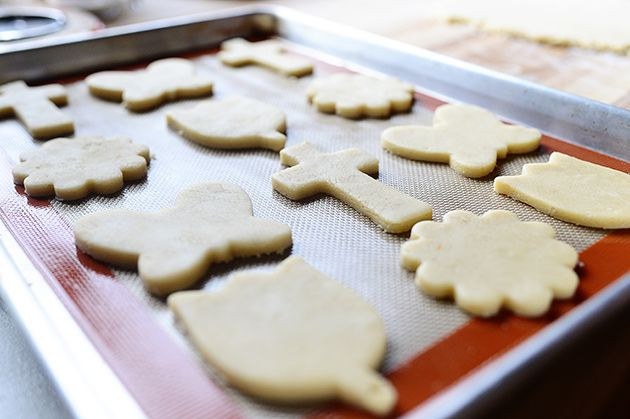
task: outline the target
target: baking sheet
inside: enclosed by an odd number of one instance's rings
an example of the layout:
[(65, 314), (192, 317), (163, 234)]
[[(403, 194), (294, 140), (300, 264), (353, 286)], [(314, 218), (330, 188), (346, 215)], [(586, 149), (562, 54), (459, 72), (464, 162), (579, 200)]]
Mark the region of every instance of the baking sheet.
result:
[[(388, 348), (383, 367), (384, 372), (393, 371), (409, 359), (466, 323), (470, 318), (448, 301), (441, 301), (425, 296), (416, 289), (412, 273), (400, 268), (399, 250), (407, 235), (386, 234), (368, 219), (332, 197), (322, 196), (298, 202), (291, 201), (272, 190), (269, 175), (282, 169), (277, 153), (263, 150), (226, 151), (208, 149), (187, 140), (167, 128), (164, 115), (169, 109), (192, 107), (196, 101), (184, 101), (168, 104), (152, 112), (133, 114), (117, 103), (106, 102), (90, 96), (84, 83), (77, 81), (67, 84), (71, 104), (63, 110), (76, 120), (76, 135), (127, 136), (150, 147), (152, 158), (147, 179), (127, 186), (120, 193), (110, 197), (94, 197), (78, 202), (50, 202), (70, 225), (83, 215), (96, 211), (119, 207), (137, 210), (155, 210), (172, 205), (178, 192), (193, 184), (205, 181), (224, 181), (241, 185), (252, 198), (255, 216), (286, 222), (292, 228), (294, 244), (290, 253), (301, 256), (318, 269), (351, 287), (375, 306), (384, 319), (388, 336)], [(380, 147), (380, 132), (389, 126), (403, 124), (430, 124), (433, 104), (420, 95), (411, 113), (397, 115), (388, 120), (348, 120), (335, 116), (318, 113), (307, 103), (304, 92), (313, 77), (297, 79), (287, 78), (257, 67), (233, 69), (222, 65), (211, 54), (194, 58), (200, 73), (210, 75), (215, 81), (214, 99), (240, 94), (274, 104), (286, 112), (288, 123), (288, 146), (307, 140), (327, 152), (358, 146), (380, 160), (379, 180), (433, 205), (434, 220), (440, 220), (446, 212), (456, 209), (467, 209), (479, 214), (491, 209), (507, 209), (513, 211), (523, 220), (536, 220), (553, 224), (560, 238), (581, 251), (605, 235), (602, 230), (584, 228), (553, 219), (526, 205), (496, 194), (491, 186), (494, 176), (519, 174), (524, 163), (547, 161), (545, 151), (500, 160), (492, 175), (482, 179), (463, 178), (446, 165), (410, 161), (387, 153)], [(147, 306), (156, 320), (186, 350), (195, 353), (176, 328), (163, 300), (148, 295), (135, 272), (115, 270), (116, 278)], [(213, 266), (197, 287), (210, 290), (219, 287), (232, 272), (248, 269), (272, 269), (287, 254), (277, 257), (251, 258)], [(32, 140), (17, 122), (5, 119), (0, 125), (0, 138), (11, 139), (2, 143), (2, 147), (14, 162), (21, 152), (37, 146), (39, 142)], [(311, 412), (313, 408), (279, 408), (260, 403), (225, 387), (236, 403), (250, 416), (276, 417), (282, 413), (289, 416)], [(341, 69), (321, 62), (316, 69), (316, 78)]]

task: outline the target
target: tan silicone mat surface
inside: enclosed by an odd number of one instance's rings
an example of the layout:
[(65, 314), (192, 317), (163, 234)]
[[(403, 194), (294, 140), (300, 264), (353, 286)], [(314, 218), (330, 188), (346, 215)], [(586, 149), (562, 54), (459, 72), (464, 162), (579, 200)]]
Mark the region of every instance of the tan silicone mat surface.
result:
[[(95, 196), (78, 202), (62, 202), (53, 200), (53, 204), (71, 224), (87, 213), (117, 207), (149, 211), (171, 206), (179, 191), (200, 181), (230, 181), (244, 188), (252, 198), (255, 216), (282, 221), (292, 227), (294, 245), (289, 253), (303, 257), (313, 266), (354, 289), (377, 308), (385, 322), (388, 335), (388, 348), (382, 371), (391, 371), (416, 354), (463, 325), (470, 318), (449, 302), (432, 299), (418, 292), (413, 281), (413, 275), (399, 266), (399, 248), (408, 236), (387, 234), (368, 219), (334, 198), (322, 196), (298, 202), (291, 201), (272, 190), (269, 176), (282, 168), (277, 152), (259, 150), (223, 151), (208, 149), (187, 140), (167, 128), (164, 114), (171, 109), (192, 107), (196, 100), (171, 103), (148, 113), (130, 113), (121, 105), (91, 97), (82, 80), (67, 85), (70, 105), (63, 110), (75, 118), (77, 135), (127, 136), (150, 147), (152, 157), (147, 179), (125, 187), (119, 194), (106, 197)], [(581, 251), (605, 235), (603, 231), (579, 227), (553, 219), (526, 205), (495, 193), (491, 185), (495, 176), (518, 174), (525, 163), (546, 161), (547, 155), (541, 152), (500, 160), (496, 171), (486, 178), (475, 180), (460, 176), (446, 165), (410, 161), (387, 153), (380, 147), (380, 133), (389, 126), (408, 123), (431, 124), (432, 109), (420, 97), (409, 114), (397, 115), (387, 120), (349, 120), (316, 112), (308, 103), (304, 91), (313, 78), (339, 70), (323, 63), (318, 64), (315, 75), (299, 79), (287, 78), (257, 67), (231, 68), (223, 66), (211, 54), (194, 58), (199, 72), (211, 76), (215, 82), (214, 98), (240, 95), (258, 99), (277, 106), (286, 112), (288, 124), (288, 146), (307, 140), (326, 152), (357, 146), (377, 157), (380, 162), (379, 180), (433, 205), (434, 220), (440, 220), (449, 210), (466, 209), (479, 214), (491, 209), (513, 210), (522, 220), (536, 220), (549, 223), (555, 227), (559, 237)], [(190, 347), (176, 327), (164, 301), (146, 293), (135, 272), (116, 270), (116, 275), (154, 314), (156, 319), (184, 347)], [(286, 256), (288, 252), (283, 255), (239, 260), (213, 266), (197, 287), (209, 290), (219, 287), (232, 272), (249, 269), (271, 269)], [(0, 125), (1, 145), (14, 162), (21, 152), (38, 146), (17, 122), (4, 119)], [(231, 389), (226, 390), (248, 415), (273, 417), (307, 413), (309, 408), (280, 408), (259, 403)]]

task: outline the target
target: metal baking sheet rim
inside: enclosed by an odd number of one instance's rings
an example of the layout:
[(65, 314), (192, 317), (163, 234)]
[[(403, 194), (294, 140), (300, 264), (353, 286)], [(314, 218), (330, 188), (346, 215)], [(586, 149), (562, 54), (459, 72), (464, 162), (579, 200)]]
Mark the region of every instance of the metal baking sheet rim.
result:
[[(218, 19), (237, 19), (263, 17), (274, 18), (276, 33), (294, 42), (315, 48), (318, 41), (324, 41), (326, 54), (340, 55), (352, 62), (420, 84), (434, 96), (452, 98), (482, 105), (512, 120), (527, 124), (527, 115), (518, 114), (519, 108), (509, 107), (508, 112), (496, 110), (516, 90), (528, 97), (525, 106), (537, 98), (549, 100), (547, 108), (564, 104), (570, 107), (567, 125), (539, 127), (555, 137), (577, 139), (579, 144), (627, 160), (630, 139), (620, 135), (630, 129), (630, 112), (560, 92), (487, 70), (433, 53), (330, 23), (282, 8), (267, 7), (262, 8), (240, 8), (234, 11), (114, 29), (94, 34), (68, 37), (64, 42), (32, 41), (10, 51), (10, 56), (36, 50), (135, 34), (201, 23), (210, 24)], [(2, 275), (0, 279), (0, 291), (75, 414), (80, 417), (144, 417), (144, 414), (83, 333), (37, 270), (23, 253), (3, 224), (0, 228)], [(482, 368), (412, 411), (410, 415), (445, 417), (481, 409), (532, 372), (532, 366), (551, 354), (570, 345), (573, 340), (612, 317), (630, 301), (630, 274), (626, 274), (595, 296), (491, 363), (494, 368)], [(410, 69), (399, 63), (405, 61), (400, 57), (411, 58), (406, 66), (412, 66), (415, 60), (480, 78), (477, 82), (488, 80), (510, 88), (499, 92), (504, 98), (488, 98), (486, 93), (464, 90), (462, 95), (452, 94), (458, 83), (443, 85), (420, 80)], [(397, 66), (383, 65), (382, 59), (373, 60), (375, 48), (389, 52), (385, 58), (398, 54)], [(73, 357), (68, 357), (68, 335), (72, 341)], [(90, 365), (90, 375), (84, 374), (83, 365)], [(361, 51), (368, 47), (370, 56), (362, 56)], [(337, 40), (334, 44), (326, 43), (326, 37)], [(63, 319), (52, 327), (51, 319)], [(470, 99), (471, 95), (481, 95), (480, 100)], [(597, 143), (590, 141), (596, 137), (602, 140)]]

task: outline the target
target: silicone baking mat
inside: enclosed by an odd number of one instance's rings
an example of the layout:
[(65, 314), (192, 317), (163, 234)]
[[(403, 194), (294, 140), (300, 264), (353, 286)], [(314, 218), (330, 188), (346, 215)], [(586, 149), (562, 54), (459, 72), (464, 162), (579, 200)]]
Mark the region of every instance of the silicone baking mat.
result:
[(193, 107), (195, 100), (170, 103), (148, 113), (130, 113), (121, 105), (91, 97), (82, 78), (65, 81), (71, 104), (63, 110), (76, 120), (76, 135), (126, 136), (150, 147), (152, 157), (147, 179), (127, 186), (114, 196), (94, 196), (74, 203), (28, 198), (21, 187), (13, 186), (10, 170), (21, 152), (39, 146), (17, 122), (9, 119), (0, 121), (0, 137), (4, 153), (0, 164), (1, 200), (0, 216), (118, 376), (148, 415), (155, 418), (232, 416), (265, 417), (336, 414), (354, 416), (364, 414), (338, 404), (287, 408), (262, 403), (233, 390), (209, 366), (205, 366), (176, 326), (163, 300), (147, 294), (135, 272), (119, 270), (96, 262), (75, 249), (71, 225), (84, 214), (112, 208), (151, 211), (171, 206), (177, 194), (187, 186), (206, 181), (230, 182), (243, 187), (252, 198), (255, 216), (281, 221), (292, 227), (294, 245), (282, 255), (245, 259), (214, 265), (196, 288), (218, 289), (233, 272), (250, 269), (270, 270), (289, 254), (300, 255), (316, 268), (354, 289), (377, 309), (385, 321), (389, 344), (382, 369), (400, 392), (395, 414), (408, 412), (536, 332), (629, 270), (629, 231), (607, 234), (603, 230), (584, 228), (550, 218), (528, 206), (493, 192), (492, 183), (495, 176), (519, 174), (524, 163), (544, 162), (554, 149), (628, 172), (629, 164), (545, 136), (540, 151), (500, 160), (494, 173), (482, 179), (465, 179), (446, 165), (411, 161), (387, 153), (380, 147), (380, 134), (386, 127), (403, 124), (430, 124), (438, 100), (417, 93), (413, 111), (386, 119), (349, 120), (316, 112), (307, 102), (304, 91), (313, 78), (348, 69), (327, 62), (318, 56), (315, 75), (298, 79), (284, 77), (258, 67), (231, 68), (223, 66), (211, 53), (193, 56), (199, 73), (210, 75), (215, 82), (214, 98), (242, 95), (274, 104), (287, 113), (288, 146), (307, 140), (327, 152), (358, 146), (380, 160), (379, 181), (431, 204), (438, 222), (448, 210), (465, 209), (479, 214), (492, 209), (513, 210), (522, 220), (544, 221), (554, 226), (558, 236), (581, 252), (580, 286), (574, 299), (554, 303), (547, 316), (532, 321), (504, 313), (490, 320), (472, 319), (450, 302), (427, 297), (416, 289), (412, 274), (399, 265), (399, 249), (408, 236), (385, 233), (371, 221), (332, 197), (321, 196), (294, 203), (271, 189), (270, 174), (282, 169), (277, 153), (263, 150), (215, 151), (190, 142), (167, 128), (164, 114), (171, 109)]

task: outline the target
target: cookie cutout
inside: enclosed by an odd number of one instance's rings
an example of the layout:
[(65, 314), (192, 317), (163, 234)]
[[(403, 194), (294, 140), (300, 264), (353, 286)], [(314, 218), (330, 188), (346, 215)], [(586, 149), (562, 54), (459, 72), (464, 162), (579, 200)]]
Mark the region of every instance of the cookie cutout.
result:
[(390, 383), (373, 370), (381, 363), (386, 347), (386, 339), (383, 322), (377, 312), (352, 290), (329, 278), (298, 257), (289, 257), (271, 273), (245, 272), (234, 274), (219, 291), (210, 293), (198, 291), (179, 292), (168, 297), (168, 304), (204, 358), (224, 375), (230, 384), (251, 395), (274, 402), (285, 403), (310, 402), (336, 398), (379, 415), (384, 415), (391, 410), (397, 398), (395, 390)]
[(274, 106), (252, 99), (241, 97), (231, 97), (226, 99), (202, 101), (192, 108), (188, 109), (176, 109), (167, 113), (167, 122), (170, 127), (178, 131), (186, 138), (207, 147), (225, 149), (262, 148), (278, 151), (283, 148), (286, 141), (285, 131), (286, 127), (286, 121), (284, 113)]
[(554, 218), (579, 225), (591, 227), (610, 229), (630, 228), (630, 175), (622, 172), (575, 158), (558, 152), (550, 154), (549, 163), (524, 164), (522, 174), (517, 176), (500, 176), (495, 179), (494, 188), (497, 193), (503, 194), (525, 203)]
[(65, 200), (76, 200), (92, 194), (110, 194), (120, 191), (124, 185), (124, 181), (138, 180), (146, 176), (150, 150), (144, 145), (133, 143), (130, 139), (121, 137), (106, 139), (95, 135), (73, 138), (59, 138), (48, 141), (38, 148), (25, 152), (20, 156), (21, 162), (13, 168), (14, 183), (24, 185), (27, 194), (34, 197), (53, 196)]
[(411, 125), (387, 128), (381, 135), (382, 147), (394, 154), (410, 159), (434, 162), (449, 163), (450, 167), (462, 175), (472, 178), (477, 178), (487, 175), (493, 171), (499, 158), (505, 158), (508, 153), (513, 154), (531, 152), (539, 147), (541, 135), (538, 130), (503, 123), (487, 110), (472, 105), (453, 105), (449, 104), (438, 107), (435, 113), (432, 127)]
[(408, 231), (418, 221), (432, 218), (432, 210), (430, 205), (402, 193), (376, 180), (368, 174), (378, 174), (378, 160), (359, 149), (353, 148), (331, 153), (321, 153), (310, 144), (304, 143), (283, 149), (280, 154), (281, 162), (291, 167), (271, 175), (273, 188), (283, 195), (294, 201), (321, 193), (332, 195), (368, 217), (388, 232), (397, 233)]
[(578, 259), (577, 252), (569, 245), (555, 239), (555, 231), (550, 225), (539, 222), (521, 222), (513, 212), (498, 210), (489, 211), (479, 217), (469, 211), (457, 210), (446, 214), (442, 223), (428, 221), (418, 223), (413, 227), (410, 240), (401, 247), (401, 264), (408, 270), (416, 270), (416, 283), (424, 293), (437, 297), (454, 296), (457, 305), (472, 314), (485, 317), (495, 315), (502, 306), (522, 316), (540, 316), (548, 310), (553, 298), (570, 298), (574, 294), (579, 280), (573, 269)]
[(95, 73), (86, 78), (90, 93), (104, 99), (121, 102), (131, 111), (145, 111), (157, 107), (166, 102), (186, 98), (192, 98), (211, 95), (213, 84), (209, 78), (195, 74), (195, 65), (188, 60), (179, 58), (169, 58), (152, 62), (144, 70), (128, 71), (107, 71)]
[(283, 251), (291, 245), (291, 231), (287, 225), (274, 221), (252, 217), (252, 204), (246, 192), (238, 186), (221, 183), (203, 183), (182, 191), (178, 197), (175, 207), (151, 213), (117, 209), (90, 214), (80, 219), (74, 227), (76, 244), (83, 251), (96, 259), (129, 269), (138, 269), (139, 275), (148, 290), (157, 295), (165, 295), (192, 285), (204, 275), (212, 263), (228, 261), (236, 257), (253, 256)]
[(286, 54), (285, 49), (280, 42), (273, 40), (262, 41), (253, 43), (241, 38), (235, 38), (221, 43), (221, 50), (218, 54), (219, 60), (223, 63), (230, 66), (237, 67), (254, 64), (265, 67), (285, 75), (298, 77), (311, 74), (313, 71), (313, 64), (307, 59), (302, 57)]
[(65, 88), (59, 84), (52, 84), (36, 87), (29, 87), (22, 80), (0, 85), (0, 117), (15, 116), (19, 119), (33, 137), (40, 139), (74, 133), (74, 124), (72, 119), (57, 108), (67, 104), (67, 96)]
[(338, 73), (328, 77), (315, 79), (308, 88), (307, 93), (308, 100), (313, 103), (319, 112), (328, 113), (335, 113), (343, 117), (350, 118), (370, 117), (381, 118), (390, 116), (390, 114), (408, 111), (412, 107), (414, 87), (411, 85), (392, 78), (380, 79), (359, 74)]

